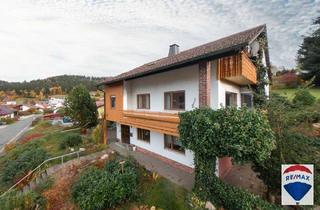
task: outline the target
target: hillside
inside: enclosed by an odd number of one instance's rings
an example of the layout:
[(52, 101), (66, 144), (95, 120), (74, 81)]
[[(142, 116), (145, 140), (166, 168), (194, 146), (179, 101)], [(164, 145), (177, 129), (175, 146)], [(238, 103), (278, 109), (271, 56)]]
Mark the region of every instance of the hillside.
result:
[(56, 88), (60, 89), (63, 93), (67, 93), (75, 86), (79, 84), (83, 84), (87, 87), (90, 92), (96, 90), (96, 85), (100, 82), (106, 78), (100, 77), (90, 77), (74, 75), (62, 75), (60, 76), (51, 77), (44, 79), (33, 80), (29, 82), (12, 82), (0, 81), (0, 91), (11, 91), (15, 90), (18, 95), (20, 95), (26, 92), (35, 92), (38, 94), (41, 90), (45, 93), (49, 93), (51, 88)]

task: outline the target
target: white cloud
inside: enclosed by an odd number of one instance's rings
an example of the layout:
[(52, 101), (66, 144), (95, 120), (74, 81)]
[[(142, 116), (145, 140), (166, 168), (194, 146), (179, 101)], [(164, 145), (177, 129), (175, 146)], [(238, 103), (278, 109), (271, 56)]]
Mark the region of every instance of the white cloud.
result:
[(142, 64), (167, 55), (169, 45), (173, 43), (179, 43), (181, 50), (187, 49), (248, 28), (265, 23), (267, 24), (270, 51), (272, 63), (279, 66), (294, 67), (297, 48), (302, 40), (302, 36), (310, 32), (312, 19), (319, 15), (320, 2), (304, 0), (265, 1), (245, 0), (232, 1), (228, 0), (219, 1), (201, 0), (197, 1), (191, 0), (137, 0), (133, 1), (97, 0), (0, 0), (0, 80), (18, 81), (34, 79), (63, 74), (77, 74), (95, 76), (110, 76), (129, 70)]

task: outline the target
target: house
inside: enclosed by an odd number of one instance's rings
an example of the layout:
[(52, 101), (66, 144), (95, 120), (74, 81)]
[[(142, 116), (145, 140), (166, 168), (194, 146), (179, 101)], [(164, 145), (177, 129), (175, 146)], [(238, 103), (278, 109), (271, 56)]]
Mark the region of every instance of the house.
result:
[(56, 110), (61, 108), (64, 107), (65, 98), (61, 96), (62, 97), (51, 97), (48, 102), (48, 105), (52, 108)]
[[(257, 84), (257, 70), (250, 57), (256, 56), (259, 49), (258, 38), (262, 36), (266, 37), (266, 25), (262, 25), (188, 50), (180, 52), (177, 44), (170, 45), (168, 56), (141, 66), (111, 78), (100, 84), (104, 86), (105, 104), (105, 123), (116, 122), (116, 137), (121, 143), (135, 146), (136, 150), (160, 158), (170, 164), (192, 171), (194, 167), (193, 152), (183, 148), (179, 139), (178, 127), (179, 123), (178, 113), (200, 107), (208, 106), (214, 109), (218, 109), (222, 106), (240, 106), (244, 104), (252, 106), (252, 94), (248, 86)], [(217, 174), (222, 177), (232, 168), (231, 158), (225, 157), (218, 160)], [(270, 67), (268, 48), (262, 49), (264, 65)]]
[(15, 116), (16, 111), (12, 109), (8, 106), (4, 105), (0, 105), (0, 118), (9, 118), (13, 119)]

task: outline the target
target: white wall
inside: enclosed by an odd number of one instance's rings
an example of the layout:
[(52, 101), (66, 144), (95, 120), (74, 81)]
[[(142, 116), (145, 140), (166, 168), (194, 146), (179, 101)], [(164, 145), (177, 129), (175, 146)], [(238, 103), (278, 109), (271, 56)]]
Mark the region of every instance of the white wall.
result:
[(236, 93), (237, 95), (237, 106), (240, 107), (241, 105), (241, 99), (240, 90), (240, 86), (235, 85), (221, 81), (217, 81), (219, 82), (219, 103), (221, 108), (221, 106), (225, 106), (225, 93), (228, 92)]
[(217, 79), (216, 73), (217, 69), (217, 65), (216, 61), (213, 61), (211, 67), (212, 65), (211, 74), (211, 107), (214, 109), (218, 109), (225, 106), (225, 93), (228, 92), (232, 92), (237, 94), (237, 104), (239, 108), (241, 106), (241, 103), (240, 86), (231, 84), (232, 83), (225, 82)]
[(199, 90), (198, 92), (199, 84), (199, 80), (198, 65), (190, 66), (171, 71), (161, 73), (131, 80), (127, 81), (126, 88), (127, 86), (127, 90), (123, 91), (127, 94), (127, 102), (123, 103), (126, 104), (128, 109), (137, 109), (137, 94), (150, 93), (150, 111), (159, 111), (163, 112), (169, 110), (164, 110), (164, 92), (171, 91), (185, 90), (185, 109), (190, 110), (193, 108), (198, 107), (199, 101), (198, 102)]
[(193, 154), (190, 150), (186, 150), (184, 154), (167, 149), (164, 148), (164, 134), (156, 132), (151, 131), (150, 134), (150, 143), (145, 142), (137, 139), (137, 128), (133, 127), (130, 127), (130, 131), (133, 135), (130, 139), (130, 143), (137, 146), (157, 154), (182, 164), (193, 168), (194, 167), (193, 160)]

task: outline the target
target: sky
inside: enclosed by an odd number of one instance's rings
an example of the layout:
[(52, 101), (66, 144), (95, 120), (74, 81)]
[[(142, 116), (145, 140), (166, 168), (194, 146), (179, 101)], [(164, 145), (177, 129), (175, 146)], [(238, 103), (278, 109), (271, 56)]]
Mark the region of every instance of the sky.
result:
[(65, 74), (93, 76), (113, 76), (132, 69), (145, 63), (167, 56), (169, 45), (175, 43), (180, 45), (180, 51), (185, 50), (258, 25), (267, 24), (268, 36), (271, 60), (273, 65), (291, 68), (296, 66), (296, 53), (304, 37), (312, 32), (312, 22), (320, 13), (320, 0), (217, 0), (136, 0), (132, 1), (118, 0), (0, 0), (0, 80), (13, 81), (27, 81)]

